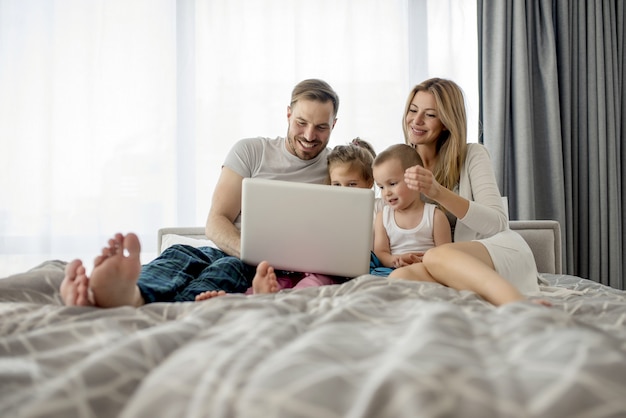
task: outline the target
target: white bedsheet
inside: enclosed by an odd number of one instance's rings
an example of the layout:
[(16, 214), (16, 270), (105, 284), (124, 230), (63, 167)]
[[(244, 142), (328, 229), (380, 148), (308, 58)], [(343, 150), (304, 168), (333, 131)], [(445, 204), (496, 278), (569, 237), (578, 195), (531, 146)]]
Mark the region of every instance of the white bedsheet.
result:
[(198, 303), (156, 303), (137, 309), (127, 307), (107, 310), (62, 306), (57, 293), (64, 263), (50, 262), (32, 271), (0, 281), (0, 416), (7, 417), (174, 417), (444, 417), (626, 417), (626, 293), (568, 275), (542, 275), (554, 289), (574, 289), (580, 292), (545, 293), (555, 306), (547, 308), (527, 302), (496, 308), (469, 292), (460, 292), (435, 284), (394, 281), (367, 275), (341, 285), (286, 291), (273, 295), (231, 295)]

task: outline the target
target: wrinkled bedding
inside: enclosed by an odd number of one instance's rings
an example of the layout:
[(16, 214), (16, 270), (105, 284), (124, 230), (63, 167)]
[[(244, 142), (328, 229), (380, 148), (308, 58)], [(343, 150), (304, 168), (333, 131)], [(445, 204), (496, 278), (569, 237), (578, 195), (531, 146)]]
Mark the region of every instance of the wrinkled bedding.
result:
[(28, 272), (0, 280), (0, 416), (5, 417), (197, 417), (626, 417), (626, 293), (575, 276), (542, 274), (547, 285), (542, 296), (555, 304), (551, 309), (527, 301), (496, 308), (469, 292), (458, 292), (437, 284), (392, 281), (369, 274), (340, 285), (284, 291), (274, 295), (231, 295), (197, 303), (157, 303), (138, 308), (104, 309), (61, 306), (58, 290), (65, 263), (52, 260)]

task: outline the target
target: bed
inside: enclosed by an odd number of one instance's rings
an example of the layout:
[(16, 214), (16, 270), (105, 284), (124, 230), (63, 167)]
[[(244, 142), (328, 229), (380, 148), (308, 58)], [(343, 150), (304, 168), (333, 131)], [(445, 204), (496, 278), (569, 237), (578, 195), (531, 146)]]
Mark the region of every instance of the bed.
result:
[[(10, 417), (458, 417), (626, 417), (626, 293), (579, 277), (562, 274), (560, 229), (555, 221), (510, 221), (532, 247), (541, 273), (542, 297), (554, 303), (551, 309), (527, 301), (496, 308), (469, 292), (460, 292), (435, 284), (388, 280), (367, 274), (340, 285), (284, 291), (273, 295), (230, 295), (197, 303), (156, 303), (137, 309), (127, 307), (105, 310), (95, 308), (62, 306), (58, 292), (65, 262), (52, 259), (31, 270), (0, 280), (0, 417)], [(203, 228), (165, 228), (159, 231), (159, 249), (179, 240), (201, 245)]]

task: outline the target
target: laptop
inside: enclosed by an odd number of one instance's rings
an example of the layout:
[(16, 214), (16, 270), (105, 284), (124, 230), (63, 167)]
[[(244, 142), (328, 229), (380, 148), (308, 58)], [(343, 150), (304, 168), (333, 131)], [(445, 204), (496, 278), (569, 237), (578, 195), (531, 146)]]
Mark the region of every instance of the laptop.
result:
[(256, 265), (266, 259), (276, 270), (316, 273), (345, 277), (354, 277), (369, 273), (370, 258), (373, 236), (374, 191), (369, 189), (353, 188), (254, 178), (244, 178), (242, 188), (241, 240), (241, 258), (246, 264)]

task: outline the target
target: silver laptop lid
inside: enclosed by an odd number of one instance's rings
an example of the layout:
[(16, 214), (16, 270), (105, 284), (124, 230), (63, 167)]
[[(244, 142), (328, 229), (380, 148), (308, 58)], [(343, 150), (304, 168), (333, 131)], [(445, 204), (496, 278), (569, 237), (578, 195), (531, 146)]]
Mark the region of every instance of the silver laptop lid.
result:
[(370, 252), (372, 247), (374, 199), (374, 191), (369, 189), (352, 188), (252, 178), (245, 178), (242, 191), (241, 258), (245, 263), (256, 265), (265, 259), (276, 269), (351, 277), (369, 273)]

